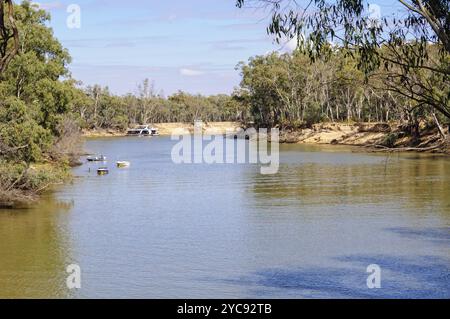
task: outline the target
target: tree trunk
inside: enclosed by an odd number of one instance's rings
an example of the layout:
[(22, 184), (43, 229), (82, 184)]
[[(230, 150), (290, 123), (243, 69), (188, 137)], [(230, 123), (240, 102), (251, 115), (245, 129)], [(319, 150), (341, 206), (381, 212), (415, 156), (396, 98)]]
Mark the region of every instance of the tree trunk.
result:
[(435, 113), (433, 111), (432, 114), (433, 117), (439, 132), (441, 136), (444, 140), (447, 140), (447, 137), (444, 131), (444, 130), (440, 124), (438, 119)]

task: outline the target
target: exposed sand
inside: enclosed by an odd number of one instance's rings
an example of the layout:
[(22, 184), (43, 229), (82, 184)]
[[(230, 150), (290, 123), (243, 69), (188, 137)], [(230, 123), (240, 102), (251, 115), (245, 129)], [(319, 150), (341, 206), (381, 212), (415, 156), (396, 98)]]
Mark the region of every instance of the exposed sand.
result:
[[(234, 132), (243, 126), (237, 122), (209, 122), (207, 123), (203, 123), (203, 132), (207, 134), (214, 135), (224, 134), (230, 131)], [(194, 123), (160, 123), (158, 124), (154, 124), (153, 127), (158, 128), (160, 135), (171, 135), (178, 132), (183, 131), (188, 131), (192, 134), (194, 131)]]
[[(396, 135), (401, 135), (401, 129), (398, 123), (323, 123), (313, 125), (312, 128), (292, 131), (282, 131), (280, 134), (280, 142), (285, 143), (328, 144), (332, 144), (362, 146), (376, 146), (383, 145), (385, 141), (391, 134)], [(208, 123), (203, 123), (203, 130), (204, 134), (213, 135), (235, 132), (242, 127), (242, 124), (237, 122), (210, 122)], [(157, 128), (162, 136), (169, 136), (173, 134), (194, 133), (194, 123), (159, 123), (152, 126)], [(418, 147), (426, 148), (440, 143), (439, 134), (434, 130), (422, 132), (422, 139)], [(83, 136), (88, 137), (115, 137), (126, 136), (126, 132), (110, 130), (96, 130), (83, 132)], [(411, 143), (411, 138), (407, 136), (395, 139), (395, 148), (401, 148), (408, 147)], [(448, 152), (448, 149), (441, 150), (441, 152)]]
[[(194, 131), (194, 123), (156, 123), (151, 125), (159, 130), (160, 135), (167, 136), (178, 133), (183, 131), (191, 133), (195, 132)], [(204, 133), (212, 135), (220, 134), (224, 134), (228, 131), (236, 131), (243, 126), (237, 122), (206, 122), (202, 124)], [(89, 137), (111, 137), (126, 136), (126, 132), (121, 131), (107, 130), (91, 130), (89, 131), (84, 131), (82, 136)]]
[[(368, 147), (374, 151), (415, 151), (450, 154), (450, 135), (447, 129), (446, 133), (448, 141), (444, 142), (439, 133), (436, 129), (421, 127), (421, 133), (420, 140), (412, 144), (412, 137), (408, 135), (398, 123), (353, 123), (324, 123), (314, 125), (311, 129), (305, 129), (281, 133), (280, 141), (286, 143), (325, 144), (363, 146)], [(390, 149), (387, 144), (389, 140), (392, 144)]]
[(123, 132), (114, 130), (108, 130), (100, 129), (98, 130), (83, 130), (82, 132), (82, 136), (85, 137), (89, 138), (98, 137), (116, 137), (125, 136), (127, 132)]
[(334, 123), (327, 123), (325, 124), (315, 124), (312, 129), (305, 129), (301, 131), (299, 138), (298, 143), (325, 144), (364, 145), (375, 144), (384, 139), (389, 132), (380, 132), (375, 129), (376, 124), (356, 124)]

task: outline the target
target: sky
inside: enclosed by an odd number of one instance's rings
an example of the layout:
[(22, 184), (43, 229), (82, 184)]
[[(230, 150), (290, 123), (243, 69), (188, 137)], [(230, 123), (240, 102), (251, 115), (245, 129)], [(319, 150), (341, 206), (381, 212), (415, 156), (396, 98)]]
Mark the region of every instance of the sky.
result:
[[(291, 51), (295, 46), (295, 41), (277, 44), (267, 35), (266, 30), (269, 19), (268, 13), (260, 9), (251, 8), (241, 9), (236, 8), (234, 0), (102, 0), (43, 0), (37, 2), (52, 15), (50, 24), (56, 36), (69, 51), (73, 59), (69, 68), (74, 78), (86, 85), (98, 84), (109, 87), (114, 94), (136, 93), (138, 85), (147, 78), (154, 82), (156, 91), (167, 96), (179, 90), (195, 94), (199, 93), (207, 95), (232, 92), (240, 83), (240, 75), (235, 66), (241, 61), (246, 61), (252, 56), (264, 54), (277, 50), (282, 52)], [(379, 0), (381, 6), (388, 6), (393, 1)], [(76, 20), (78, 7), (80, 20)]]

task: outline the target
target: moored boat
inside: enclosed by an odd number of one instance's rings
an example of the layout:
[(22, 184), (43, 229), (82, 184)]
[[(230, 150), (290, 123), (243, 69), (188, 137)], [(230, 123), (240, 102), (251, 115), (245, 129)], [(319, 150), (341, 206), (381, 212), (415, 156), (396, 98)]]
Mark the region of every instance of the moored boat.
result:
[(151, 127), (148, 125), (140, 125), (135, 128), (131, 129), (128, 129), (127, 134), (129, 136), (157, 136), (159, 135), (159, 131), (157, 128)]
[(99, 155), (101, 156), (91, 156), (87, 157), (87, 161), (92, 162), (105, 162), (107, 158), (103, 155)]
[(131, 164), (130, 162), (126, 161), (118, 161), (116, 164), (118, 168), (126, 168), (130, 166)]
[(100, 175), (100, 176), (109, 174), (109, 169), (106, 167), (102, 167), (97, 169), (97, 174)]

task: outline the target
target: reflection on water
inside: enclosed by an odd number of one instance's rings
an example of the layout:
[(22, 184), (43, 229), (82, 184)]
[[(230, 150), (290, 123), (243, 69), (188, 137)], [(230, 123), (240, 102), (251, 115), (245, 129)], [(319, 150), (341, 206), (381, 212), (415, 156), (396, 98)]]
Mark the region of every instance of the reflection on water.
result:
[[(300, 297), (309, 298), (387, 298), (391, 299), (400, 298), (448, 298), (450, 294), (450, 289), (448, 276), (449, 272), (448, 260), (432, 257), (420, 257), (413, 259), (384, 256), (350, 256), (337, 259), (346, 267), (314, 267), (303, 269), (271, 269), (258, 271), (253, 276), (229, 282), (237, 284), (245, 284), (254, 288), (253, 294), (262, 298), (268, 298), (282, 294), (286, 298), (296, 298)], [(377, 260), (383, 271), (382, 275), (383, 281), (382, 289), (367, 289), (366, 284), (367, 277), (364, 270), (373, 260)]]
[(69, 217), (65, 215), (70, 211), (71, 204), (57, 203), (53, 198), (46, 198), (33, 209), (12, 211), (0, 210), (0, 298), (42, 298), (46, 297), (55, 298), (68, 297), (72, 296), (65, 290), (65, 278), (64, 271), (70, 260), (71, 253), (69, 236), (64, 228), (65, 220)]
[[(170, 159), (172, 140), (163, 138), (124, 138), (88, 140), (86, 147), (90, 152), (108, 155), (111, 174), (100, 178), (95, 174), (96, 164), (86, 164), (74, 171), (78, 177), (72, 185), (65, 186), (37, 207), (24, 211), (0, 211), (0, 297), (114, 297), (187, 298), (332, 297), (343, 298), (386, 297), (391, 298), (450, 297), (450, 161), (446, 158), (412, 154), (386, 155), (354, 153), (349, 148), (318, 146), (282, 145), (280, 172), (276, 175), (261, 175), (257, 165), (174, 165)], [(72, 263), (80, 264), (82, 271), (82, 289), (75, 294), (65, 288), (65, 267)], [(382, 290), (371, 291), (366, 288), (366, 266), (376, 263), (382, 267)], [(114, 169), (115, 160), (129, 160), (133, 164), (128, 170)]]

